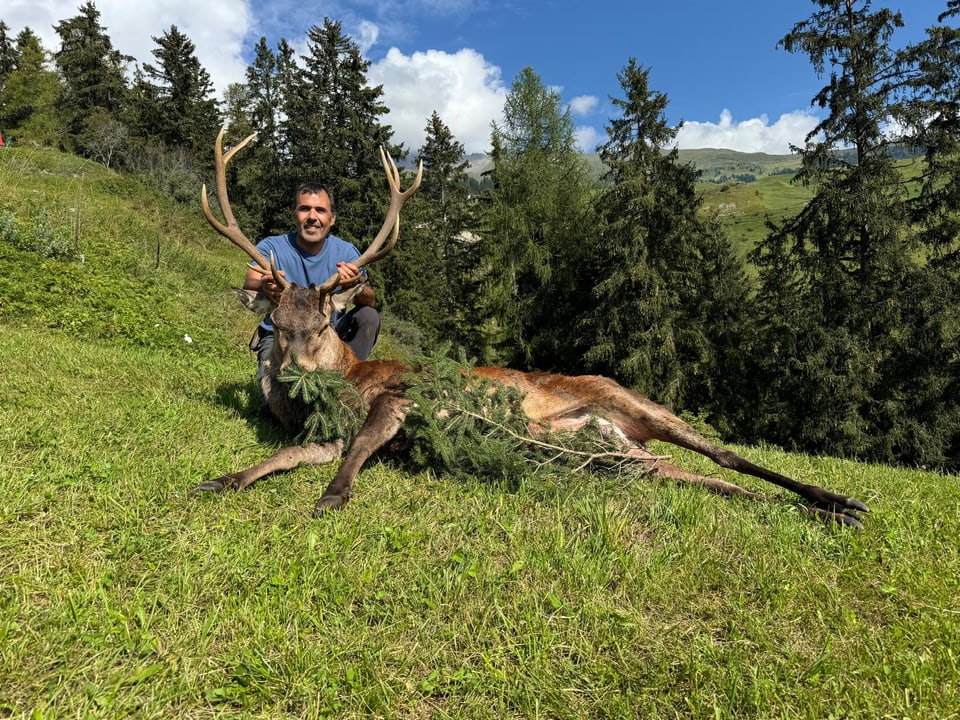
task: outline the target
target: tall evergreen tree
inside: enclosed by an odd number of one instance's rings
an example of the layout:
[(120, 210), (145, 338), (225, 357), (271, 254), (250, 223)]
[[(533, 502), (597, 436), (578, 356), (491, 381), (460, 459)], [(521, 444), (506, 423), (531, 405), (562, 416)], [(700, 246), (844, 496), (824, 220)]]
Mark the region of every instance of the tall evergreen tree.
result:
[(944, 21), (960, 17), (960, 0), (949, 0), (947, 9), (938, 19), (939, 24), (928, 29), (926, 39), (904, 49), (900, 55), (904, 74), (901, 90), (901, 101), (894, 106), (893, 115), (903, 129), (905, 143), (924, 151), (925, 166), (921, 178), (920, 192), (908, 202), (912, 220), (923, 226), (921, 242), (934, 252), (947, 253), (955, 249), (960, 232), (960, 27), (946, 25)]
[(151, 38), (158, 46), (151, 52), (159, 64), (143, 64), (143, 74), (137, 84), (135, 100), (140, 121), (140, 132), (145, 136), (159, 138), (169, 146), (183, 148), (192, 154), (196, 161), (207, 165), (212, 141), (216, 136), (221, 123), (219, 104), (213, 97), (213, 87), (209, 74), (201, 65), (195, 54), (195, 44), (172, 24), (161, 36)]
[(127, 91), (125, 72), (126, 63), (133, 60), (114, 49), (105, 29), (100, 23), (100, 14), (91, 0), (79, 7), (80, 13), (73, 18), (61, 21), (54, 27), (61, 40), (60, 49), (53, 56), (63, 83), (63, 91), (58, 101), (58, 108), (66, 124), (69, 150), (82, 149), (81, 137), (86, 122), (94, 113), (105, 121), (118, 117), (125, 103)]
[(423, 162), (424, 166), (432, 171), (423, 183), (419, 192), (420, 196), (427, 197), (448, 208), (444, 214), (456, 211), (458, 205), (462, 204), (469, 192), (466, 170), (469, 164), (465, 159), (465, 148), (456, 138), (435, 110), (425, 126), (425, 144), (419, 149), (417, 160)]
[(427, 122), (425, 143), (419, 150), (417, 159), (423, 163), (424, 178), (417, 196), (405, 205), (401, 238), (396, 249), (384, 264), (384, 291), (389, 307), (398, 317), (412, 322), (420, 328), (431, 345), (443, 340), (462, 346), (469, 333), (467, 318), (473, 309), (470, 287), (470, 258), (476, 244), (466, 230), (472, 227), (468, 198), (469, 182), (466, 173), (465, 149), (435, 111)]
[(247, 86), (249, 90), (249, 111), (251, 124), (258, 130), (258, 146), (268, 148), (277, 156), (284, 155), (284, 139), (281, 133), (282, 125), (285, 73), (283, 68), (295, 66), (295, 52), (285, 39), (280, 40), (276, 54), (267, 46), (266, 38), (261, 37), (255, 48), (254, 60), (246, 71)]
[[(892, 35), (903, 23), (900, 15), (885, 8), (873, 13), (869, 0), (816, 0), (819, 10), (784, 37), (780, 45), (790, 52), (806, 52), (819, 75), (829, 72), (830, 80), (813, 101), (828, 113), (799, 151), (802, 163), (798, 179), (817, 188), (813, 200), (796, 216), (774, 227), (752, 256), (760, 271), (761, 328), (758, 345), (769, 352), (753, 352), (761, 412), (754, 414), (755, 432), (777, 442), (814, 451), (850, 455), (885, 461), (943, 461), (944, 455), (915, 413), (945, 386), (941, 369), (932, 385), (911, 370), (909, 345), (919, 308), (929, 307), (945, 288), (928, 270), (926, 252), (911, 220), (905, 177), (896, 166), (890, 148), (906, 139), (887, 127), (904, 89), (905, 57), (891, 50)], [(853, 162), (838, 151), (853, 148)]]
[(378, 151), (380, 145), (397, 158), (402, 149), (388, 146), (393, 130), (380, 119), (389, 111), (382, 101), (382, 88), (369, 86), (366, 75), (371, 63), (363, 58), (356, 43), (344, 34), (340, 23), (326, 18), (322, 27), (314, 26), (308, 32), (308, 53), (303, 59), (304, 67), (295, 73), (285, 68), (284, 97), (285, 135), (289, 145), (288, 180), (285, 184), (292, 192), (299, 183), (308, 180), (324, 182), (334, 190), (338, 216), (337, 232), (345, 238), (362, 244), (364, 238), (372, 237), (382, 223), (388, 198)]
[(923, 171), (918, 180), (919, 192), (911, 193), (907, 202), (910, 232), (916, 233), (919, 246), (917, 268), (905, 282), (904, 321), (898, 346), (884, 372), (886, 390), (903, 405), (896, 424), (885, 437), (884, 455), (956, 469), (960, 468), (960, 330), (955, 319), (960, 316), (960, 31), (955, 22), (960, 13), (960, 0), (948, 0), (947, 10), (938, 17), (938, 25), (928, 28), (926, 39), (901, 51), (902, 82), (901, 99), (892, 112), (903, 132), (905, 145), (924, 150)]
[(16, 68), (17, 54), (16, 45), (14, 39), (9, 34), (10, 29), (4, 21), (0, 19), (0, 89), (2, 89), (7, 77)]
[(611, 100), (620, 113), (607, 126), (608, 141), (599, 149), (612, 187), (601, 196), (602, 239), (594, 245), (591, 273), (597, 280), (590, 309), (578, 334), (590, 342), (586, 357), (593, 370), (611, 375), (665, 402), (717, 414), (738, 392), (732, 385), (740, 375), (736, 367), (738, 338), (748, 290), (743, 268), (716, 221), (700, 216), (701, 199), (694, 186), (700, 173), (691, 165), (680, 162), (677, 148), (668, 149), (678, 131), (666, 124), (667, 95), (649, 89), (649, 72), (631, 58), (618, 77), (625, 96)]
[(5, 137), (24, 143), (43, 145), (56, 145), (62, 136), (62, 126), (55, 108), (55, 103), (62, 90), (57, 73), (48, 68), (49, 54), (44, 48), (38, 36), (29, 28), (25, 28), (17, 35), (15, 65), (0, 90), (0, 126), (4, 129)]
[[(246, 70), (246, 108), (247, 122), (258, 135), (256, 144), (246, 153), (240, 156), (234, 168), (237, 174), (237, 197), (245, 208), (252, 213), (251, 231), (260, 237), (286, 231), (290, 224), (290, 202), (293, 191), (292, 182), (286, 168), (289, 161), (289, 144), (284, 133), (283, 117), (286, 87), (295, 88), (296, 64), (295, 52), (285, 39), (281, 39), (275, 54), (268, 46), (264, 37), (256, 44), (254, 60)], [(231, 127), (231, 135), (240, 140), (240, 133)]]
[(576, 365), (567, 322), (584, 300), (583, 254), (593, 231), (590, 206), (592, 183), (586, 164), (577, 148), (569, 109), (562, 107), (558, 93), (549, 89), (529, 66), (518, 74), (506, 99), (503, 123), (493, 125), (492, 142), (494, 186), (487, 197), (489, 202), (482, 235), (483, 287), (479, 301), (484, 338), (477, 348), (485, 362), (503, 362), (516, 365), (563, 369)]

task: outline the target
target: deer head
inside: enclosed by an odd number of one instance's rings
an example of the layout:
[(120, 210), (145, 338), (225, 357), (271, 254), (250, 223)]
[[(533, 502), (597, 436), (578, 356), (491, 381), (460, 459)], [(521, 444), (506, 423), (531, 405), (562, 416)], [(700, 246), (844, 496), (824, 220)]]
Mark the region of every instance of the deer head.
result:
[[(268, 261), (240, 229), (230, 207), (226, 178), (226, 166), (236, 153), (256, 137), (254, 132), (224, 154), (222, 148), (224, 129), (220, 129), (215, 144), (215, 166), (217, 194), (225, 222), (218, 220), (211, 210), (205, 185), (201, 194), (201, 203), (205, 217), (214, 229), (242, 250), (265, 272), (270, 272), (283, 290), (279, 305), (275, 305), (262, 294), (244, 290), (238, 291), (238, 298), (250, 309), (260, 313), (270, 312), (275, 332), (275, 346), (284, 366), (295, 356), (305, 370), (340, 366), (339, 359), (351, 352), (339, 340), (331, 325), (332, 316), (344, 308), (358, 287), (342, 287), (339, 271), (318, 286), (303, 288), (288, 282), (278, 274), (272, 256)], [(421, 160), (414, 181), (408, 189), (401, 191), (399, 169), (381, 146), (379, 152), (390, 190), (390, 203), (383, 223), (378, 233), (354, 264), (360, 268), (380, 260), (393, 250), (399, 235), (399, 216), (403, 205), (418, 189), (422, 179), (423, 168)]]

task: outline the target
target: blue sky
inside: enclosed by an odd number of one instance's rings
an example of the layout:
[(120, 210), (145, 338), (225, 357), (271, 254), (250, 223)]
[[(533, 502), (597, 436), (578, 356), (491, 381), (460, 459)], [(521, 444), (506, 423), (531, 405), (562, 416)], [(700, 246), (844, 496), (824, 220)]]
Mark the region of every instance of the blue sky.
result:
[[(823, 84), (806, 57), (777, 49), (777, 43), (796, 23), (809, 17), (817, 7), (809, 0), (688, 0), (681, 2), (534, 0), (322, 0), (310, 4), (291, 0), (166, 0), (162, 3), (131, 3), (127, 0), (94, 0), (104, 26), (117, 48), (143, 62), (152, 62), (153, 39), (174, 24), (196, 44), (198, 57), (220, 90), (230, 82), (242, 81), (253, 46), (263, 35), (273, 48), (281, 37), (303, 50), (308, 29), (328, 17), (340, 21), (371, 62), (370, 82), (382, 85), (396, 139), (414, 151), (423, 143), (423, 129), (431, 113), (436, 110), (470, 153), (488, 149), (491, 123), (498, 120), (505, 96), (519, 72), (528, 65), (570, 106), (581, 148), (589, 152), (605, 137), (604, 128), (613, 112), (609, 97), (623, 95), (616, 76), (632, 56), (650, 71), (650, 87), (669, 96), (668, 122), (686, 124), (677, 140), (680, 147), (727, 147), (738, 150), (786, 153), (790, 143), (800, 143), (818, 119), (810, 100)], [(75, 15), (82, 0), (7, 0), (0, 15), (14, 33), (29, 25), (51, 51), (57, 47), (53, 24)], [(894, 46), (918, 40), (946, 7), (946, 0), (874, 0), (873, 8), (889, 7), (902, 13), (906, 25), (894, 37)]]

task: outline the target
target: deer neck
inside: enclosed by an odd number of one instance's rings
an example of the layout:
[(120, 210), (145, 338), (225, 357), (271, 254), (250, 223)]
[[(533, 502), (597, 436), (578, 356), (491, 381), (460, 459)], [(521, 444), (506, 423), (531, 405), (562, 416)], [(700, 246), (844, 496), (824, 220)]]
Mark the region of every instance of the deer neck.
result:
[(349, 346), (343, 341), (332, 327), (328, 327), (324, 332), (324, 356), (322, 364), (317, 367), (340, 371), (345, 377), (354, 365), (360, 361)]

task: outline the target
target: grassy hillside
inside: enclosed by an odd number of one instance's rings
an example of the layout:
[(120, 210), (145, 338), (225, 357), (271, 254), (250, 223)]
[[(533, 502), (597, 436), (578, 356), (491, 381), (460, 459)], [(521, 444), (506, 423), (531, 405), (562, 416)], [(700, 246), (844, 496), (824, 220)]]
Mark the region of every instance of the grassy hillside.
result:
[(796, 214), (813, 195), (813, 189), (792, 182), (793, 175), (776, 174), (749, 183), (735, 182), (720, 184), (701, 184), (700, 189), (703, 194), (705, 212), (715, 212), (723, 224), (732, 243), (744, 250), (751, 248), (769, 233), (765, 223), (769, 220), (778, 222), (786, 217)]
[[(702, 174), (702, 181), (712, 183), (720, 183), (739, 180), (743, 181), (749, 176), (759, 178), (777, 174), (788, 174), (799, 169), (799, 161), (796, 155), (773, 155), (765, 153), (746, 153), (732, 150), (715, 148), (713, 149), (685, 149), (679, 151), (679, 158), (681, 162), (693, 164)], [(476, 179), (492, 168), (492, 160), (488, 155), (474, 154), (469, 157), (468, 175)], [(585, 153), (584, 157), (595, 178), (599, 178), (607, 171), (596, 153)]]
[[(637, 718), (951, 718), (960, 706), (960, 492), (955, 477), (742, 447), (749, 458), (790, 475), (859, 497), (874, 508), (861, 532), (844, 531), (812, 522), (774, 490), (746, 481), (777, 500), (766, 504), (725, 500), (688, 487), (585, 474), (509, 487), (408, 472), (388, 460), (372, 463), (359, 475), (356, 497), (345, 511), (314, 521), (308, 514), (334, 468), (305, 468), (223, 496), (190, 497), (188, 490), (200, 481), (263, 458), (283, 440), (258, 413), (246, 340), (254, 320), (234, 305), (228, 287), (239, 280), (243, 257), (205, 227), (196, 209), (176, 207), (131, 181), (59, 153), (10, 149), (0, 153), (0, 314), (5, 330), (0, 360), (0, 717), (275, 718)], [(659, 446), (691, 471), (714, 472), (704, 459)]]
[[(799, 210), (812, 194), (812, 190), (791, 183), (794, 171), (799, 168), (798, 158), (793, 155), (772, 155), (764, 153), (746, 153), (723, 149), (693, 149), (679, 151), (680, 162), (693, 164), (702, 173), (700, 187), (705, 199), (705, 211), (717, 213), (727, 229), (731, 240), (745, 251), (766, 235), (765, 220), (770, 219), (776, 221)], [(468, 173), (476, 179), (492, 168), (492, 162), (488, 156), (472, 156)], [(601, 178), (606, 169), (596, 154), (584, 154), (594, 178)]]

